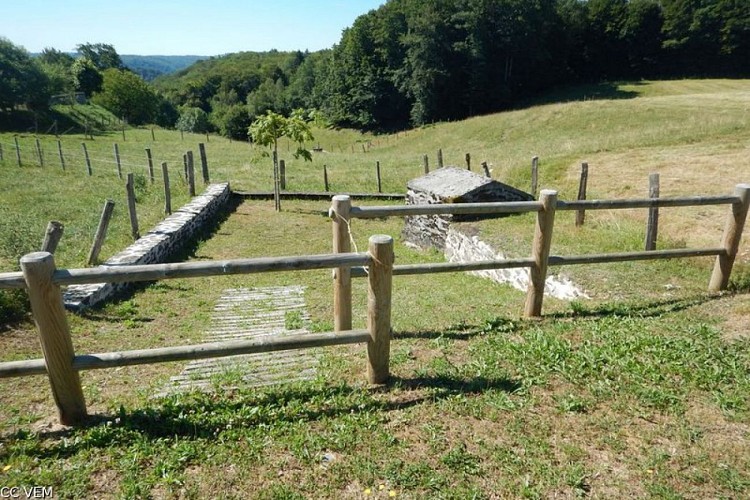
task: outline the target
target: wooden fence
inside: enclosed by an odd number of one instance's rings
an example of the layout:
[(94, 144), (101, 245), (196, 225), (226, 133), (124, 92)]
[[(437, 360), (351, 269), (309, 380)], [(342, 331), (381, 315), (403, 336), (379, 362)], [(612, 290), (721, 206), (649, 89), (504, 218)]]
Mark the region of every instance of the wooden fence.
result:
[[(728, 284), (750, 204), (750, 184), (741, 184), (736, 186), (734, 195), (618, 200), (590, 200), (568, 201), (559, 200), (555, 190), (542, 190), (538, 201), (415, 205), (397, 206), (352, 206), (349, 196), (334, 196), (329, 213), (333, 221), (333, 252), (350, 252), (350, 219), (382, 218), (386, 217), (461, 214), (503, 214), (537, 212), (537, 217), (531, 254), (529, 258), (506, 259), (460, 263), (440, 263), (397, 265), (393, 267), (393, 275), (403, 275), (518, 268), (529, 268), (530, 277), (524, 311), (525, 317), (539, 317), (542, 311), (544, 287), (549, 266), (558, 266), (710, 256), (716, 257), (708, 288), (712, 293), (725, 290)], [(703, 206), (731, 204), (730, 211), (720, 246), (712, 248), (655, 250), (651, 251), (563, 256), (550, 255), (556, 211), (576, 211), (577, 216), (588, 210)], [(337, 332), (351, 329), (351, 278), (367, 276), (362, 267), (339, 267), (334, 274), (334, 327)]]
[[(0, 363), (0, 378), (33, 375), (47, 373), (61, 423), (67, 425), (80, 425), (86, 420), (87, 412), (78, 372), (82, 370), (97, 369), (162, 362), (190, 360), (244, 354), (347, 344), (367, 343), (368, 361), (367, 366), (368, 380), (372, 383), (384, 383), (389, 377), (389, 363), (391, 320), (391, 276), (393, 264), (393, 239), (385, 234), (370, 237), (368, 253), (354, 253), (199, 262), (77, 269), (56, 269), (53, 255), (47, 252), (37, 252), (25, 255), (21, 260), (22, 272), (0, 274), (0, 288), (25, 288), (28, 293), (44, 356), (40, 359)], [(367, 329), (311, 334), (302, 334), (258, 339), (166, 347), (153, 349), (78, 355), (74, 352), (60, 287), (62, 285), (109, 282), (131, 282), (237, 274), (334, 268), (347, 269), (352, 266), (367, 266), (369, 279)]]

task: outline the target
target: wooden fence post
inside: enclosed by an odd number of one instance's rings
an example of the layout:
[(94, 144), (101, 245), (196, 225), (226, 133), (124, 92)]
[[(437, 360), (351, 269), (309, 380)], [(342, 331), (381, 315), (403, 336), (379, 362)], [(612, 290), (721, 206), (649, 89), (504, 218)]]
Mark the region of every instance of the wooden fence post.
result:
[(73, 368), (74, 352), (60, 287), (52, 282), (52, 276), (55, 270), (55, 263), (52, 254), (45, 252), (34, 252), (21, 257), (20, 263), (28, 289), (28, 294), (34, 319), (40, 336), (40, 340), (54, 400), (57, 406), (60, 422), (64, 425), (79, 425), (87, 418), (87, 410), (78, 372)]
[(323, 168), (324, 186), (324, 191), (327, 192), (329, 191), (329, 185), (327, 167), (325, 164)]
[(491, 174), (488, 167), (487, 162), (482, 162), (481, 165), (483, 169), (485, 176), (489, 178), (491, 177)]
[(136, 203), (134, 187), (134, 177), (132, 173), (128, 173), (126, 186), (128, 206), (131, 225), (131, 233), (134, 240), (138, 240), (140, 237), (136, 209)]
[(279, 168), (279, 164), (278, 160), (277, 151), (273, 151), (273, 191), (274, 197), (275, 211), (279, 212), (281, 211), (280, 198), (280, 189)]
[(39, 138), (35, 138), (37, 152), (40, 166), (44, 168), (44, 158), (41, 145)]
[(470, 153), (466, 153), (465, 155), (465, 159), (467, 168), (467, 170), (471, 170), (471, 157)]
[(389, 379), (389, 361), (390, 353), (392, 274), (394, 258), (393, 237), (385, 235), (374, 235), (369, 238), (369, 252), (372, 257), (372, 262), (369, 267), (368, 280), (368, 328), (371, 338), (368, 343), (368, 381), (373, 384), (383, 384)]
[[(580, 178), (578, 195), (577, 200), (585, 200), (586, 198), (587, 185), (588, 173), (588, 165), (586, 161), (581, 164), (581, 173)], [(579, 227), (584, 225), (585, 215), (585, 209), (581, 209), (576, 212), (575, 226)]]
[(558, 192), (551, 190), (542, 190), (540, 194), (540, 200), (542, 204), (542, 210), (538, 212), (532, 251), (532, 258), (534, 262), (530, 268), (529, 275), (529, 282), (524, 313), (526, 317), (537, 317), (541, 315), (548, 263), (553, 231)]
[(531, 193), (533, 197), (536, 197), (538, 188), (538, 171), (539, 157), (537, 156), (532, 157), (531, 170)]
[(117, 143), (114, 143), (114, 152), (117, 170), (118, 175), (119, 179), (122, 179), (122, 171), (120, 157), (119, 148)]
[(88, 154), (86, 145), (85, 143), (81, 143), (84, 154), (87, 170), (89, 176), (92, 176), (92, 168), (90, 159)]
[(423, 159), (424, 175), (429, 174), (430, 169), (429, 168), (429, 164), (428, 155), (424, 154), (426, 155), (423, 155)]
[(64, 172), (66, 168), (64, 156), (61, 141), (57, 139), (57, 144), (58, 154), (60, 162), (61, 168)]
[(113, 211), (115, 204), (113, 200), (109, 199), (105, 201), (105, 202), (92, 246), (90, 250), (87, 262), (90, 266), (96, 264), (102, 246), (105, 239), (108, 227)]
[(150, 130), (151, 132), (152, 141), (155, 142), (155, 138), (154, 129), (152, 126)]
[(209, 184), (210, 180), (209, 179), (209, 172), (207, 160), (207, 156), (205, 147), (205, 143), (199, 143), (199, 152), (201, 161), (202, 175), (203, 180), (204, 184)]
[(22, 166), (21, 154), (19, 145), (18, 140), (18, 138), (14, 136), (14, 140), (16, 155), (17, 163), (18, 167)]
[[(656, 243), (658, 235), (658, 225), (659, 211), (658, 207), (650, 207), (648, 213), (645, 242), (645, 251), (651, 251), (656, 249)], [(649, 175), (649, 198), (659, 199), (660, 194), (660, 179), (658, 173), (653, 173)]]
[(709, 285), (709, 292), (718, 292), (727, 288), (733, 266), (738, 250), (743, 230), (750, 206), (750, 184), (738, 184), (735, 189), (735, 195), (740, 198), (740, 203), (733, 204), (726, 224), (722, 240), (722, 247), (726, 250), (726, 254), (717, 256)]
[(152, 157), (151, 150), (150, 148), (145, 148), (146, 156), (147, 154), (148, 171), (149, 177), (151, 184), (153, 184), (155, 180), (154, 171), (153, 161)]
[(286, 190), (286, 175), (285, 160), (281, 159), (279, 163), (280, 183), (280, 189), (282, 190)]
[(165, 198), (165, 214), (169, 215), (172, 213), (171, 202), (171, 198), (170, 183), (168, 169), (166, 162), (162, 162), (161, 166), (164, 186)]
[(195, 185), (194, 167), (193, 152), (191, 151), (187, 151), (187, 178), (189, 189), (189, 195), (192, 197), (196, 196)]
[(437, 154), (437, 159), (438, 169), (443, 168), (443, 156), (442, 149), (438, 149)]
[(42, 252), (47, 252), (54, 254), (59, 242), (63, 235), (64, 227), (62, 223), (58, 221), (50, 221), (46, 229), (41, 249)]
[(377, 187), (377, 191), (378, 193), (382, 193), (381, 174), (380, 166), (380, 162), (378, 160), (376, 163), (376, 169)]
[[(334, 328), (336, 332), (352, 329), (351, 271), (349, 267), (334, 268)], [(350, 218), (351, 200), (348, 195), (336, 195), (332, 197), (331, 215), (333, 219), (333, 253), (347, 253), (351, 252), (350, 233)]]

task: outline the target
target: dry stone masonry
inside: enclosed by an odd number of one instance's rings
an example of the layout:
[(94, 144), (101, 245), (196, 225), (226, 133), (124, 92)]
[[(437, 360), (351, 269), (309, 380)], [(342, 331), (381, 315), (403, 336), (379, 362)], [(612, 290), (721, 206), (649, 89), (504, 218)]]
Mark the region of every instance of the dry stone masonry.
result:
[[(531, 195), (505, 184), (467, 170), (454, 167), (445, 167), (408, 182), (407, 187), (407, 204), (464, 203), (512, 201), (530, 201), (534, 199)], [(459, 215), (439, 215), (435, 216), (406, 216), (403, 237), (406, 242), (423, 249), (431, 248), (444, 249), (448, 228), (451, 223), (495, 216)]]
[[(173, 255), (183, 249), (192, 238), (214, 220), (216, 215), (228, 206), (230, 199), (230, 188), (228, 183), (210, 184), (201, 195), (195, 197), (188, 203), (168, 217), (126, 249), (112, 257), (101, 265), (106, 267), (151, 264), (167, 262)], [(69, 286), (63, 295), (66, 308), (73, 310), (80, 310), (97, 305), (116, 294), (126, 291), (133, 284), (125, 283), (97, 283), (99, 284), (76, 285)]]
[[(407, 185), (407, 204), (459, 203), (529, 201), (534, 200), (533, 196), (503, 183), (471, 172), (467, 170), (453, 167), (446, 167), (410, 181)], [(449, 262), (471, 262), (475, 261), (505, 259), (504, 255), (475, 235), (464, 234), (454, 223), (499, 216), (495, 215), (440, 215), (436, 216), (406, 216), (403, 237), (406, 243), (422, 249), (435, 248), (442, 251)], [(474, 271), (470, 273), (501, 283), (505, 283), (523, 291), (527, 289), (529, 278), (527, 269)], [(567, 300), (579, 298), (587, 298), (586, 294), (577, 287), (570, 280), (550, 275), (545, 282), (545, 293), (556, 298)]]

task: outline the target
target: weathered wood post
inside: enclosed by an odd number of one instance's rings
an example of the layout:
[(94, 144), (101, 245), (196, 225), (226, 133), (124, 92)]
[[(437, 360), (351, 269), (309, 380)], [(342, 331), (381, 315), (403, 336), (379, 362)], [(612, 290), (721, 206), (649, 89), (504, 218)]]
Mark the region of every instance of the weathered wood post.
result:
[(65, 162), (61, 141), (57, 139), (57, 146), (60, 163), (62, 170), (65, 171), (66, 165), (65, 167)]
[(136, 209), (136, 200), (134, 188), (134, 177), (132, 173), (128, 173), (126, 186), (128, 207), (131, 225), (131, 233), (134, 240), (138, 240), (140, 237)]
[[(588, 173), (588, 165), (586, 161), (581, 164), (581, 170), (578, 194), (577, 199), (580, 200), (585, 200), (586, 198), (587, 185)], [(585, 217), (585, 209), (581, 209), (576, 212), (575, 226), (579, 227), (584, 225)]]
[(426, 155), (423, 155), (423, 159), (424, 175), (429, 174), (430, 169), (429, 168), (429, 162), (428, 155), (424, 154)]
[(14, 140), (15, 148), (17, 163), (18, 167), (21, 167), (22, 165), (21, 155), (20, 148), (18, 141), (18, 138), (14, 136)]
[(87, 410), (78, 372), (73, 368), (74, 352), (60, 287), (51, 281), (55, 268), (54, 256), (47, 252), (34, 252), (21, 257), (20, 263), (28, 289), (28, 294), (35, 323), (39, 332), (41, 345), (54, 400), (57, 406), (60, 422), (64, 425), (79, 425), (87, 418)]
[(377, 191), (378, 193), (382, 193), (381, 172), (380, 167), (380, 163), (378, 160), (376, 163), (376, 171), (377, 187)]
[(481, 165), (483, 169), (484, 173), (487, 178), (491, 178), (491, 174), (489, 170), (487, 162), (482, 162)]
[(152, 185), (155, 181), (154, 171), (153, 160), (150, 148), (145, 148), (145, 150), (147, 157), (148, 168), (149, 178)]
[(529, 282), (524, 313), (526, 317), (537, 317), (541, 315), (550, 249), (551, 245), (558, 194), (556, 190), (542, 190), (539, 199), (542, 204), (542, 210), (538, 212), (532, 250), (532, 258), (534, 262), (530, 268), (529, 275)]
[(709, 285), (709, 292), (718, 292), (727, 288), (735, 259), (737, 254), (745, 223), (750, 205), (750, 184), (738, 184), (735, 189), (735, 195), (739, 197), (740, 202), (731, 205), (731, 210), (725, 228), (722, 240), (722, 246), (725, 250), (725, 254), (717, 256)]
[(81, 143), (84, 154), (85, 161), (87, 169), (88, 175), (91, 176), (93, 175), (92, 170), (91, 162), (88, 153), (87, 148), (85, 143)]
[(286, 171), (285, 160), (281, 159), (279, 163), (280, 183), (280, 189), (282, 190), (286, 190)]
[(152, 126), (150, 130), (151, 132), (152, 141), (155, 142), (155, 138), (154, 129)]
[(49, 221), (45, 234), (41, 248), (41, 252), (47, 252), (54, 254), (57, 247), (63, 235), (64, 227), (62, 223), (58, 221)]
[(120, 158), (119, 147), (117, 143), (114, 143), (114, 152), (117, 170), (118, 175), (119, 179), (122, 179), (122, 171)]
[(38, 137), (36, 139), (35, 137), (36, 148), (40, 167), (44, 167), (44, 157), (40, 141)]
[[(336, 332), (352, 329), (352, 312), (351, 271), (349, 267), (334, 268), (334, 328)], [(350, 220), (351, 200), (348, 195), (335, 195), (332, 199), (330, 214), (333, 220), (333, 253), (347, 253), (351, 252), (350, 233)]]
[[(658, 207), (650, 207), (648, 213), (645, 241), (645, 251), (651, 251), (656, 249), (656, 243), (658, 235), (658, 225), (659, 211)], [(649, 175), (649, 198), (658, 199), (660, 195), (660, 179), (658, 173), (653, 173)]]
[(443, 156), (442, 149), (438, 149), (437, 154), (437, 161), (438, 169), (443, 168)]
[(113, 200), (107, 199), (105, 202), (92, 246), (90, 250), (87, 262), (89, 266), (95, 265), (98, 259), (101, 248), (105, 239), (108, 228), (113, 212), (115, 204)]
[(207, 160), (207, 156), (205, 147), (205, 143), (199, 143), (199, 153), (201, 161), (201, 166), (202, 176), (204, 184), (209, 184), (210, 180), (209, 179), (209, 172)]
[(531, 193), (534, 198), (537, 194), (538, 184), (538, 173), (539, 157), (537, 156), (532, 157), (531, 170)]
[(386, 235), (372, 235), (369, 240), (369, 252), (373, 260), (369, 267), (368, 280), (368, 328), (371, 338), (368, 343), (368, 381), (373, 384), (381, 384), (387, 382), (389, 378), (389, 360), (390, 354), (392, 275), (394, 258), (393, 237)]
[(324, 187), (324, 191), (327, 192), (329, 191), (329, 182), (328, 178), (327, 165), (324, 165), (323, 169)]
[(465, 158), (467, 170), (471, 170), (471, 157), (470, 153), (466, 153), (465, 156)]
[(171, 202), (171, 197), (170, 182), (167, 164), (166, 162), (162, 162), (161, 166), (162, 170), (162, 174), (164, 186), (165, 200), (165, 214), (169, 215), (172, 213)]
[(189, 195), (192, 197), (196, 196), (195, 183), (194, 166), (193, 151), (187, 151), (187, 178), (189, 189)]
[(281, 211), (280, 198), (280, 189), (279, 168), (277, 152), (275, 150), (273, 153), (273, 188), (275, 211)]

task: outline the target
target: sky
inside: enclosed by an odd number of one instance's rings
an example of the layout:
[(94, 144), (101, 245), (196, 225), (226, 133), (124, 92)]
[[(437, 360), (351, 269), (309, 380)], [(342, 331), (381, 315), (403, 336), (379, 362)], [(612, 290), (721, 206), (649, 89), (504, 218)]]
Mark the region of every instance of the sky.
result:
[(340, 40), (342, 30), (350, 26), (357, 17), (383, 4), (386, 0), (216, 0), (212, 1), (202, 0), (4, 0), (0, 13), (0, 35), (31, 52), (41, 52), (46, 46), (71, 53), (80, 43), (104, 43), (113, 45), (118, 54), (156, 55), (199, 55), (210, 56), (242, 51), (293, 50), (314, 51), (331, 47)]

